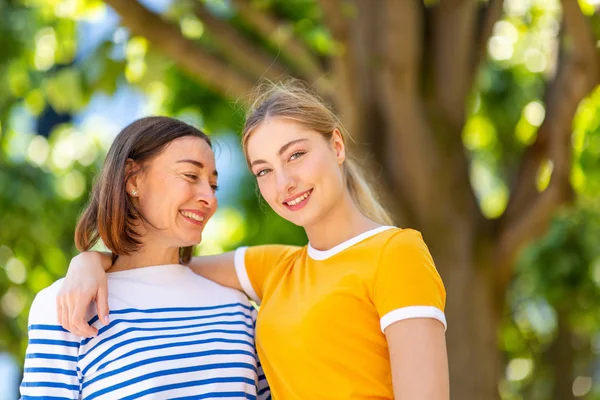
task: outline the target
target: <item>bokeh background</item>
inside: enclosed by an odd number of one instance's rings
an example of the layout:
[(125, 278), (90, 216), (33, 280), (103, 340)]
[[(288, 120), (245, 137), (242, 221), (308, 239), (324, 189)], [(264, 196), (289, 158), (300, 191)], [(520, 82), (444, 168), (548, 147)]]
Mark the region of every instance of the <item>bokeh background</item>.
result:
[(70, 258), (76, 254), (73, 242), (74, 227), (110, 143), (119, 130), (138, 117), (155, 114), (174, 116), (200, 127), (215, 138), (220, 178), (220, 209), (207, 227), (197, 254), (219, 253), (242, 244), (279, 243), (306, 244), (304, 231), (278, 218), (258, 197), (255, 184), (245, 166), (238, 136), (253, 85), (261, 79), (301, 78), (331, 103), (356, 139), (354, 150), (372, 174), (374, 184), (399, 226), (422, 230), (447, 287), (448, 344), (453, 398), (464, 400), (600, 399), (600, 99), (599, 0), (105, 0), (0, 0), (0, 399), (16, 399), (27, 338), (28, 308), (37, 292), (65, 274)]

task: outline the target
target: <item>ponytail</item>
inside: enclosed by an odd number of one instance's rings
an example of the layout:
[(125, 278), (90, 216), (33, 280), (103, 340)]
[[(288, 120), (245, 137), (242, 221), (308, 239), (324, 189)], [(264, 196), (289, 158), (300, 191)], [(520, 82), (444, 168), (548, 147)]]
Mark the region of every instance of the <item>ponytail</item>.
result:
[(388, 213), (375, 196), (373, 188), (365, 177), (363, 170), (354, 159), (348, 158), (344, 161), (343, 167), (346, 185), (351, 197), (356, 205), (363, 214), (372, 220), (383, 225), (392, 225), (393, 221)]

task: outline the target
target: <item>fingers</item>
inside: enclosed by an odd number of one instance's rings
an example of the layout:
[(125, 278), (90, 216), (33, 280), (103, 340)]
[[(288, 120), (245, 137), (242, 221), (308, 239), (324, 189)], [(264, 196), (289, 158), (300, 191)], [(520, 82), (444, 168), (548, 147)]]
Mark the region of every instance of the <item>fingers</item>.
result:
[(59, 291), (59, 295), (56, 298), (56, 303), (57, 321), (59, 325), (61, 325), (65, 330), (66, 328), (65, 324), (63, 324), (63, 310), (61, 301), (62, 299), (60, 292)]
[(98, 334), (98, 330), (88, 324), (88, 310), (91, 302), (99, 297), (99, 317), (101, 322), (107, 323), (108, 312), (106, 275), (102, 263), (105, 257), (110, 261), (110, 257), (102, 256), (103, 260), (95, 260), (98, 254), (91, 252), (79, 254), (71, 260), (68, 272), (57, 298), (57, 319), (63, 328), (78, 336), (91, 337)]
[(96, 328), (91, 327), (88, 323), (86, 318), (88, 306), (92, 300), (89, 296), (86, 296), (81, 293), (75, 293), (68, 297), (68, 305), (67, 307), (69, 311), (69, 329), (73, 334), (84, 337), (91, 337), (96, 336), (98, 332)]
[(97, 336), (98, 330), (94, 327), (89, 325), (86, 316), (86, 310), (81, 311), (80, 307), (76, 307), (76, 308), (71, 315), (70, 321), (71, 325), (71, 331), (75, 334), (79, 336), (86, 337), (93, 337)]
[(71, 326), (70, 321), (70, 312), (68, 304), (68, 298), (69, 296), (65, 294), (64, 297), (62, 304), (63, 315), (62, 316), (63, 328), (67, 330), (72, 333), (74, 333)]
[(98, 316), (100, 320), (104, 325), (108, 325), (110, 323), (109, 318), (108, 292), (106, 280), (104, 283), (99, 286), (96, 298), (96, 304)]

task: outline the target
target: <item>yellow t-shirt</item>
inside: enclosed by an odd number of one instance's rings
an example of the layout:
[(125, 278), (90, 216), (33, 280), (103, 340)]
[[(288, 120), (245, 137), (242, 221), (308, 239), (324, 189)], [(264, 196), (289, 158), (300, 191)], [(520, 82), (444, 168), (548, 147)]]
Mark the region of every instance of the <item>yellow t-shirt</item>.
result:
[(383, 331), (394, 322), (410, 318), (434, 318), (446, 325), (444, 313), (445, 289), (426, 245), (417, 231), (392, 227), (381, 227), (362, 234), (327, 251), (319, 251), (308, 245), (304, 247), (269, 245), (237, 249), (235, 257), (236, 271), (243, 288), (250, 297), (261, 304), (256, 330), (258, 352), (275, 400), (368, 399), (393, 399), (388, 346)]

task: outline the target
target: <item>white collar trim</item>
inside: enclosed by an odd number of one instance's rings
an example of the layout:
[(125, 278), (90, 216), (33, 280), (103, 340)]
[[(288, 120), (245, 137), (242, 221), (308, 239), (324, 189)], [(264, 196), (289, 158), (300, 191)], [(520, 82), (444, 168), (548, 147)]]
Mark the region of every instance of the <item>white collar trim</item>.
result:
[(396, 227), (392, 226), (382, 226), (377, 228), (367, 231), (343, 242), (339, 244), (328, 250), (317, 250), (311, 246), (310, 241), (308, 244), (308, 255), (311, 259), (318, 260), (325, 260), (360, 242), (379, 233)]

